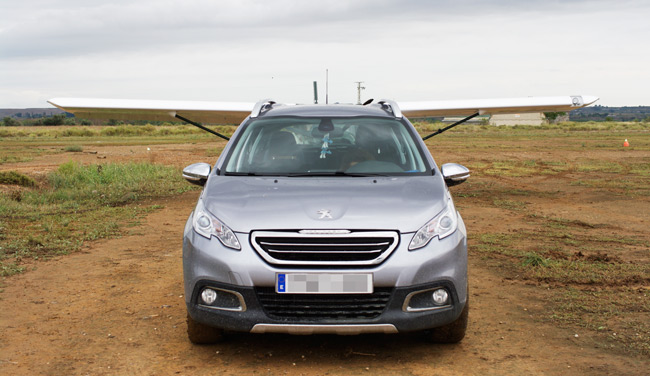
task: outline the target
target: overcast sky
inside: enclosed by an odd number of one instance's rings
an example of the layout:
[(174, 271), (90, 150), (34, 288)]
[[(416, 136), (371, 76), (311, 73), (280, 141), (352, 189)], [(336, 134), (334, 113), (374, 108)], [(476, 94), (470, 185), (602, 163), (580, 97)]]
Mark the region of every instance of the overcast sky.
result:
[(269, 97), (281, 102), (313, 102), (313, 81), (318, 81), (320, 103), (325, 100), (325, 69), (329, 70), (329, 102), (356, 102), (356, 81), (365, 81), (361, 99), (386, 98), (402, 101), (561, 95), (599, 95), (601, 106), (650, 105), (650, 2), (642, 0), (597, 1), (431, 0), (358, 0), (354, 1), (236, 0), (3, 0), (0, 4), (0, 108), (48, 107), (46, 100), (55, 97), (82, 97), (185, 100), (252, 101)]

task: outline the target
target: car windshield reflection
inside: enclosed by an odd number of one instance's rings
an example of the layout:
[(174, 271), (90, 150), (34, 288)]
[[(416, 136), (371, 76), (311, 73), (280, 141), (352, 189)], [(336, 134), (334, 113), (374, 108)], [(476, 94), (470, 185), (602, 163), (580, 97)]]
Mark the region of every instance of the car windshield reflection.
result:
[(428, 172), (423, 156), (414, 137), (405, 125), (396, 120), (367, 117), (331, 118), (280, 117), (250, 121), (245, 127), (235, 143), (233, 150), (225, 162), (225, 175), (254, 176), (290, 176), (294, 177), (323, 176), (387, 176), (413, 174), (423, 174)]

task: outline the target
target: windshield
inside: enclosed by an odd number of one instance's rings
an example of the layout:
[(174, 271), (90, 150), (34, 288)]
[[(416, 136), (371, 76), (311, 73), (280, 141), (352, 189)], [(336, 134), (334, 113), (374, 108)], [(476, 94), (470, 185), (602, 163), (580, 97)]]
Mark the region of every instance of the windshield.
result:
[(247, 124), (225, 162), (225, 173), (233, 175), (266, 175), (309, 176), (338, 175), (396, 175), (425, 173), (429, 172), (421, 152), (406, 125), (398, 121), (391, 119), (364, 117), (330, 118), (279, 117), (255, 120)]

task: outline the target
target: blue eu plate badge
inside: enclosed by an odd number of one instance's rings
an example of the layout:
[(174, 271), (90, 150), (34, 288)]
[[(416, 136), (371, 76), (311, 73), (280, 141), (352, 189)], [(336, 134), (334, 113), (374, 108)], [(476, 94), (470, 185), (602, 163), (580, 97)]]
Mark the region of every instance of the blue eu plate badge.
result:
[(286, 292), (286, 275), (284, 274), (278, 274), (277, 277), (277, 291), (280, 292)]

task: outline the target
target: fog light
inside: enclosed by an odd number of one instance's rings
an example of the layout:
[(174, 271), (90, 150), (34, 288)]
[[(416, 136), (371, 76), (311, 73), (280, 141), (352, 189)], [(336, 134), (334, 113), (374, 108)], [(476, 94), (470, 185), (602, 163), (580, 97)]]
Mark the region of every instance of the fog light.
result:
[(433, 292), (432, 296), (433, 300), (436, 305), (443, 305), (447, 303), (448, 299), (448, 294), (446, 290), (444, 289), (437, 289)]
[(201, 298), (203, 302), (209, 305), (215, 302), (217, 298), (217, 292), (211, 289), (207, 288), (201, 292)]

